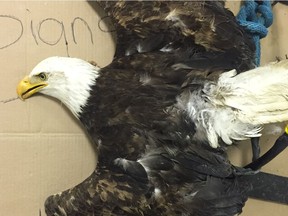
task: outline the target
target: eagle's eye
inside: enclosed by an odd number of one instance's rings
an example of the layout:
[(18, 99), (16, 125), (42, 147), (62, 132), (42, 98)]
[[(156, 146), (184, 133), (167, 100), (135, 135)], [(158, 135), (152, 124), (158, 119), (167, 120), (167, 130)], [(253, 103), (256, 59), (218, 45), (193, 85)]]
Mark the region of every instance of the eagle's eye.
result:
[(38, 76), (42, 81), (46, 81), (47, 80), (47, 76), (44, 72), (40, 72), (42, 73), (38, 74)]

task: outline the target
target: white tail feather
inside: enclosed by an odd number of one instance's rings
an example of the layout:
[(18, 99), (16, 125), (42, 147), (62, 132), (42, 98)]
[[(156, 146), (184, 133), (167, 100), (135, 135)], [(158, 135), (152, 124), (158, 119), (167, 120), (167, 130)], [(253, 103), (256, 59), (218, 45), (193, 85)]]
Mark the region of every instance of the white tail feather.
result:
[(257, 68), (237, 75), (235, 70), (230, 71), (222, 74), (216, 83), (209, 81), (203, 85), (205, 87), (197, 92), (190, 92), (190, 96), (187, 97), (179, 96), (177, 106), (186, 111), (193, 120), (197, 128), (194, 138), (201, 140), (208, 140), (211, 146), (215, 148), (219, 146), (219, 137), (227, 144), (232, 144), (232, 140), (241, 140), (253, 137), (257, 137), (261, 136), (262, 125), (264, 124), (288, 121), (288, 59), (280, 62)]
[(257, 137), (261, 136), (260, 132), (262, 128), (258, 125), (254, 125), (247, 123), (239, 121), (236, 114), (230, 107), (220, 106), (216, 106), (212, 103), (208, 103), (205, 99), (206, 95), (201, 94), (201, 89), (200, 92), (191, 92), (188, 97), (181, 95), (178, 98), (177, 107), (181, 109), (186, 111), (193, 120), (197, 129), (194, 138), (201, 141), (205, 140), (208, 141), (211, 147), (216, 148), (219, 146), (219, 136), (226, 144), (231, 145), (233, 142), (233, 140), (243, 140), (252, 137)]
[(234, 70), (222, 74), (214, 88), (209, 87), (209, 91), (206, 91), (207, 96), (212, 103), (219, 106), (231, 107), (242, 122), (256, 125), (263, 124), (286, 121), (288, 120), (288, 59), (280, 62), (261, 67), (236, 75)]

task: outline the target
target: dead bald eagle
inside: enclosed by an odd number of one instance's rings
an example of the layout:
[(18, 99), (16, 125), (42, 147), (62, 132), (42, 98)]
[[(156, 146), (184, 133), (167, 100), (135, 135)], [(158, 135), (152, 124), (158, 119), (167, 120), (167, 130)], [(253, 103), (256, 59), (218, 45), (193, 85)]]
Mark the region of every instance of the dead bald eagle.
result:
[[(288, 120), (284, 112), (287, 108), (286, 89), (288, 74), (288, 61), (278, 63), (236, 75), (234, 71), (222, 73), (218, 79), (212, 81), (204, 71), (191, 73), (191, 69), (174, 69), (166, 64), (164, 70), (136, 70), (136, 68), (146, 68), (141, 64), (160, 66), (159, 62), (165, 62), (171, 58), (158, 52), (147, 54), (136, 54), (114, 62), (102, 69), (93, 66), (87, 62), (75, 58), (55, 57), (48, 58), (35, 67), (29, 76), (20, 83), (17, 90), (20, 98), (25, 99), (38, 92), (57, 98), (65, 104), (82, 123), (98, 148), (99, 159), (98, 166), (93, 177), (97, 179), (97, 184), (92, 186), (93, 195), (86, 191), (87, 212), (92, 211), (88, 203), (97, 200), (104, 209), (92, 209), (97, 212), (110, 211), (116, 215), (140, 214), (149, 215), (159, 212), (165, 215), (176, 215), (180, 212), (193, 215), (210, 215), (202, 212), (212, 208), (221, 215), (232, 215), (240, 212), (246, 198), (244, 185), (237, 185), (237, 169), (230, 164), (224, 151), (220, 146), (222, 142), (230, 145), (233, 140), (243, 139), (259, 135), (260, 123), (265, 123)], [(72, 202), (65, 210), (69, 216), (75, 209)], [(184, 76), (186, 81), (179, 85), (178, 76)], [(59, 194), (59, 200), (52, 200), (60, 206), (62, 201)], [(124, 59), (129, 59), (131, 63), (122, 63)], [(255, 83), (260, 83), (256, 88)], [(251, 87), (255, 87), (252, 93)], [(61, 210), (52, 209), (56, 212)]]
[[(134, 4), (136, 10), (138, 4), (144, 6), (135, 17), (141, 17), (141, 13), (148, 13), (147, 29), (144, 24), (141, 32), (153, 32), (153, 34), (141, 35), (137, 29), (134, 34), (135, 43), (130, 47), (122, 41), (113, 62), (104, 68), (98, 68), (83, 60), (63, 57), (50, 57), (39, 63), (26, 78), (19, 83), (17, 91), (20, 98), (26, 99), (38, 92), (58, 99), (66, 105), (86, 129), (92, 141), (98, 147), (98, 165), (93, 174), (78, 186), (48, 198), (45, 205), (47, 215), (86, 215), (191, 215), (195, 216), (216, 215), (234, 215), (240, 213), (247, 198), (248, 185), (237, 182), (245, 171), (231, 165), (225, 152), (225, 146), (231, 144), (235, 141), (260, 136), (261, 124), (287, 120), (287, 96), (288, 62), (286, 61), (238, 74), (234, 67), (240, 71), (252, 67), (253, 48), (249, 49), (250, 44), (249, 39), (237, 24), (232, 15), (217, 2), (204, 3), (195, 10), (196, 3), (168, 2), (148, 3), (143, 2)], [(151, 30), (151, 20), (161, 25), (166, 31), (158, 37), (157, 30)], [(125, 9), (128, 3), (120, 3), (113, 9), (129, 13), (130, 9)], [(116, 19), (117, 29), (122, 23), (115, 14), (111, 17)], [(154, 4), (154, 14), (149, 14), (149, 5)], [(209, 31), (212, 37), (205, 37), (203, 31)], [(131, 34), (119, 29), (119, 35)], [(181, 14), (186, 6), (186, 15)], [(169, 23), (164, 28), (163, 23)], [(211, 25), (211, 11), (213, 20)], [(225, 35), (220, 33), (231, 32)]]

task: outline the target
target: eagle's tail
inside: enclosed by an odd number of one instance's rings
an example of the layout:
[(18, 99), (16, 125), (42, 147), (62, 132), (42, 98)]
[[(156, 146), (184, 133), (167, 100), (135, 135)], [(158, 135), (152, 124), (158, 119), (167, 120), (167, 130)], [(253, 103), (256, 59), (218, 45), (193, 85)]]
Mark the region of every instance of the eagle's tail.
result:
[(230, 71), (222, 74), (213, 88), (210, 85), (210, 90), (206, 92), (210, 101), (217, 106), (230, 107), (241, 122), (256, 125), (287, 121), (288, 119), (288, 60), (284, 60), (279, 62), (256, 68), (252, 70), (236, 75), (236, 71)]
[(207, 132), (207, 137), (212, 147), (218, 147), (218, 136), (227, 144), (231, 144), (233, 140), (238, 140), (261, 136), (261, 125), (270, 123), (283, 122), (288, 120), (288, 60), (284, 60), (279, 62), (270, 64), (266, 66), (256, 68), (246, 72), (238, 74), (233, 70), (222, 74), (216, 82), (207, 82), (202, 90), (207, 101), (210, 102), (208, 112), (204, 110), (201, 111), (202, 115), (209, 113), (208, 123), (203, 124)]

